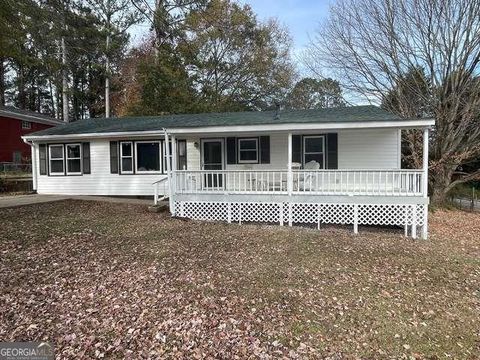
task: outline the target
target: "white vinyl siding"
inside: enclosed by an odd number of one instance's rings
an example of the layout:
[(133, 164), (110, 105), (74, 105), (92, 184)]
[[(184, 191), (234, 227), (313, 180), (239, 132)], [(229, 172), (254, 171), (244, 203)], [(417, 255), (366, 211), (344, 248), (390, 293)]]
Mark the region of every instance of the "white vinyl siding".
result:
[[(153, 188), (152, 183), (167, 176), (162, 174), (140, 174), (136, 175), (124, 174), (110, 174), (110, 147), (109, 140), (90, 140), (91, 174), (83, 174), (83, 176), (50, 176), (42, 175), (37, 177), (37, 191), (41, 194), (91, 195), (109, 195), (148, 196), (153, 195)], [(39, 171), (39, 160), (36, 164), (37, 175)], [(36, 155), (38, 160), (38, 146), (36, 146)]]
[(345, 130), (338, 133), (338, 165), (339, 169), (400, 169), (400, 149), (399, 138), (397, 129), (379, 129), (365, 130)]
[(201, 162), (200, 157), (200, 138), (198, 137), (194, 137), (192, 138), (187, 138), (187, 170), (200, 170), (200, 166)]

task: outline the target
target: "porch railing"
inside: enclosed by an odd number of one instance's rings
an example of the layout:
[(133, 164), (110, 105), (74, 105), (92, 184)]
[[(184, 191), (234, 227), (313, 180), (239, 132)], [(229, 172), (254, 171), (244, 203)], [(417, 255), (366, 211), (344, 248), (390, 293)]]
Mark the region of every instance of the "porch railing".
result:
[(180, 170), (174, 172), (175, 193), (180, 194), (213, 193), (246, 194), (281, 194), (344, 195), (368, 195), (391, 196), (422, 196), (422, 180), (423, 174), (422, 170), (292, 170), (291, 187), (289, 187), (289, 174), (287, 170)]

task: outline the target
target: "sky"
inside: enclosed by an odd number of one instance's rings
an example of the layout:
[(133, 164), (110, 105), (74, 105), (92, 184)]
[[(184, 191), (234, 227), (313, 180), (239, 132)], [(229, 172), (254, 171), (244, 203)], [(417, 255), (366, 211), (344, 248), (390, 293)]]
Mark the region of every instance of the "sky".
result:
[(278, 19), (280, 23), (287, 27), (293, 40), (293, 54), (298, 56), (309, 42), (309, 36), (313, 37), (315, 32), (318, 27), (320, 22), (328, 16), (329, 4), (332, 2), (328, 0), (238, 0), (241, 3), (250, 5), (259, 18), (263, 20), (273, 17)]

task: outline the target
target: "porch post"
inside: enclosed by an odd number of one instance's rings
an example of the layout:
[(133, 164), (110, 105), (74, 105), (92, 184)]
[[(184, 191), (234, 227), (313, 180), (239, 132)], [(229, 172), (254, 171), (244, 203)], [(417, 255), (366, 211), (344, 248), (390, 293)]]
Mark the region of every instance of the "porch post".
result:
[(37, 168), (36, 151), (36, 147), (34, 143), (33, 142), (30, 144), (31, 148), (31, 162), (32, 182), (32, 188), (35, 192), (37, 189)]
[(167, 131), (165, 129), (164, 133), (165, 153), (167, 178), (168, 183), (169, 201), (169, 209), (172, 216), (174, 212), (173, 207), (173, 202), (172, 181), (171, 171), (170, 160), (170, 156), (169, 139)]
[[(423, 171), (423, 175), (422, 192), (424, 198), (428, 198), (428, 170), (429, 148), (429, 128), (425, 128), (423, 131), (423, 159), (422, 163)], [(424, 207), (422, 234), (422, 239), (427, 239), (428, 233), (428, 204), (425, 204)]]
[(287, 160), (288, 158), (287, 167), (287, 187), (288, 195), (292, 196), (293, 188), (293, 183), (292, 162), (292, 133), (288, 133), (288, 149)]
[(429, 130), (430, 129), (426, 128), (423, 131), (423, 157), (422, 166), (423, 174), (422, 193), (424, 198), (428, 198), (428, 169), (429, 147)]
[[(172, 202), (174, 205), (174, 197), (176, 193), (176, 173), (177, 167), (176, 146), (176, 137), (173, 135), (171, 135), (171, 145), (172, 149), (171, 160), (172, 158), (171, 165), (171, 171), (170, 169), (172, 182), (171, 188), (172, 196)], [(175, 207), (173, 204), (172, 211), (172, 215), (175, 216), (176, 214)]]

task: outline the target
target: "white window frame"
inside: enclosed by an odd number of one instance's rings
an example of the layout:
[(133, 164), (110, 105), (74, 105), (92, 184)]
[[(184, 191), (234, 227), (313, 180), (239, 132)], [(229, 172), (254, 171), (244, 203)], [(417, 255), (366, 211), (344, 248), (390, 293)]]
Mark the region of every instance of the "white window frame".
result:
[[(165, 139), (161, 140), (160, 139), (161, 145), (161, 168), (162, 174), (167, 174), (167, 161), (168, 161), (166, 149), (167, 143), (165, 140)], [(173, 164), (172, 159), (172, 151), (171, 147), (169, 152), (170, 156), (170, 160), (171, 170), (173, 170), (172, 168)], [(171, 144), (171, 141), (167, 142)]]
[(22, 125), (21, 125), (23, 130), (27, 130), (31, 129), (31, 122), (22, 120)]
[[(129, 141), (123, 141), (121, 142), (120, 143), (120, 173), (123, 174), (133, 174), (134, 172), (135, 167), (134, 154), (134, 147), (133, 142)], [(123, 170), (123, 158), (130, 158), (132, 161), (132, 167), (131, 171)], [(127, 156), (123, 156), (123, 149), (122, 145), (124, 144), (130, 144), (131, 148), (131, 155)]]
[[(324, 169), (326, 168), (325, 157), (325, 149), (326, 151), (325, 144), (325, 135), (312, 135), (310, 136), (303, 136), (303, 146), (302, 150), (303, 154), (302, 155), (303, 165), (304, 167), (306, 163), (305, 159), (305, 155), (318, 154), (322, 154), (323, 162), (322, 167), (319, 169)], [(306, 147), (306, 139), (311, 139), (314, 138), (321, 138), (322, 140), (322, 152), (307, 152), (305, 151)]]
[[(237, 146), (238, 159), (237, 160), (239, 164), (255, 164), (259, 163), (259, 139), (255, 137), (251, 137), (253, 138), (238, 138), (237, 141), (238, 141)], [(256, 155), (256, 159), (254, 160), (241, 160), (241, 151), (246, 152), (250, 152), (255, 151)], [(241, 142), (244, 141), (251, 141), (254, 140), (256, 145), (255, 150), (251, 149), (246, 149), (242, 150), (241, 148)]]
[[(68, 143), (70, 144), (65, 144), (65, 158), (66, 174), (69, 175), (82, 175), (83, 169), (82, 158), (82, 144), (80, 143)], [(80, 171), (78, 172), (70, 172), (68, 168), (68, 161), (70, 160), (79, 160), (80, 166)], [(80, 150), (79, 155), (79, 157), (69, 157), (68, 154), (68, 148), (73, 146), (78, 146)]]
[[(65, 174), (65, 165), (66, 167), (65, 160), (65, 149), (64, 144), (50, 144), (52, 145), (48, 145), (48, 155), (49, 175), (54, 176), (64, 176)], [(52, 167), (51, 165), (52, 160), (57, 161), (62, 160), (63, 167), (63, 171), (61, 172), (53, 172), (51, 171)], [(52, 156), (51, 151), (52, 147), (61, 147), (62, 151), (62, 158), (52, 158)]]
[[(162, 172), (162, 142), (158, 140), (146, 140), (144, 141), (136, 141), (135, 144), (135, 173), (138, 174), (161, 174)], [(138, 151), (137, 144), (141, 144), (143, 143), (158, 143), (159, 151), (159, 170), (151, 171), (142, 171), (138, 170)]]

